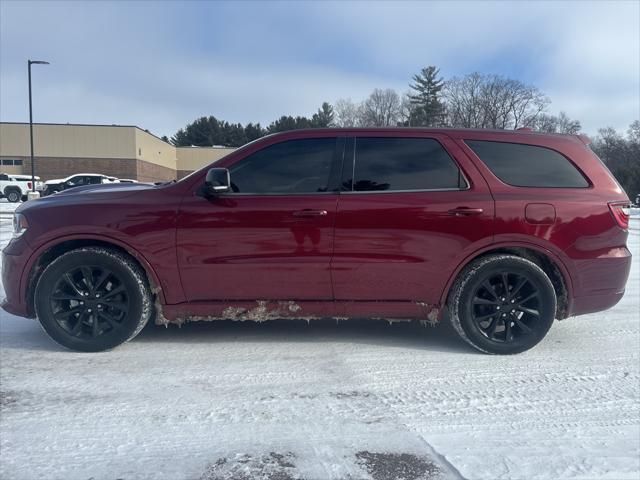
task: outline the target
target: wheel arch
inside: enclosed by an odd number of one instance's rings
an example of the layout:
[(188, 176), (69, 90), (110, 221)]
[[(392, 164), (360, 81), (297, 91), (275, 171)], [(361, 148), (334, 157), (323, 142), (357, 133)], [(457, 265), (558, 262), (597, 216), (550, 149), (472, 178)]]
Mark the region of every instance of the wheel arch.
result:
[(145, 273), (153, 294), (159, 296), (159, 300), (163, 305), (165, 302), (162, 286), (156, 273), (151, 265), (140, 252), (130, 246), (112, 238), (101, 236), (82, 235), (82, 236), (63, 237), (40, 247), (31, 257), (27, 269), (28, 274), (23, 279), (23, 292), (22, 296), (26, 301), (27, 309), (30, 315), (35, 315), (34, 300), (35, 288), (45, 266), (53, 259), (71, 250), (84, 247), (101, 247), (113, 249), (125, 254), (138, 263)]
[(549, 250), (534, 244), (524, 243), (506, 243), (502, 244), (495, 244), (475, 252), (464, 259), (456, 268), (448, 280), (442, 294), (440, 301), (440, 305), (446, 305), (451, 288), (461, 271), (470, 263), (482, 257), (493, 254), (509, 254), (528, 259), (540, 267), (552, 282), (557, 298), (556, 319), (564, 319), (569, 317), (572, 309), (573, 286), (568, 268), (558, 256)]
[(20, 187), (15, 185), (10, 185), (6, 186), (3, 192), (3, 196), (7, 196), (7, 193), (12, 192), (16, 192), (20, 195), (22, 196), (22, 191)]

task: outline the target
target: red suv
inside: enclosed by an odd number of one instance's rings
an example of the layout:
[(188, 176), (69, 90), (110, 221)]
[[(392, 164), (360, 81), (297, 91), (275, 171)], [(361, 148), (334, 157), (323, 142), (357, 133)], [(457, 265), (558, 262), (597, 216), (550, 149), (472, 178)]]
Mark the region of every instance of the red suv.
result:
[(47, 333), (64, 347), (86, 351), (107, 350), (134, 337), (153, 315), (160, 324), (219, 319), (262, 321), (277, 318), (369, 317), (391, 319), (419, 319), (432, 324), (448, 317), (461, 337), (480, 351), (491, 353), (517, 353), (533, 347), (544, 337), (554, 320), (610, 308), (622, 298), (632, 259), (626, 246), (629, 200), (607, 169), (590, 150), (584, 137), (507, 131), (396, 129), (330, 129), (287, 132), (262, 138), (176, 183), (162, 185), (118, 184), (81, 187), (22, 205), (16, 210), (14, 237), (3, 251), (4, 310), (25, 317), (38, 317)]

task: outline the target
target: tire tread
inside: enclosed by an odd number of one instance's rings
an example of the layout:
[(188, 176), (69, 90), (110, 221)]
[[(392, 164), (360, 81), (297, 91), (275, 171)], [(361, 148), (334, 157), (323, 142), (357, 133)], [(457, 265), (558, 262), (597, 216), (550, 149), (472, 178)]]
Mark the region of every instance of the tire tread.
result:
[[(447, 305), (450, 315), (450, 321), (454, 329), (464, 341), (480, 352), (494, 355), (498, 353), (489, 351), (476, 344), (466, 333), (462, 326), (459, 309), (461, 297), (466, 285), (480, 269), (495, 262), (516, 261), (521, 263), (544, 277), (553, 291), (553, 286), (546, 273), (535, 263), (525, 258), (510, 254), (492, 254), (480, 258), (472, 262), (459, 273), (450, 291), (448, 298)], [(520, 352), (502, 353), (505, 354), (514, 354)], [(555, 304), (552, 310), (555, 311)]]
[[(71, 256), (81, 253), (88, 253), (97, 254), (109, 257), (119, 263), (132, 275), (139, 287), (140, 295), (142, 299), (141, 314), (132, 334), (122, 343), (126, 343), (136, 337), (148, 322), (152, 315), (154, 307), (153, 298), (146, 274), (137, 262), (130, 256), (112, 248), (97, 246), (88, 246), (74, 249), (64, 253), (51, 262), (43, 271), (39, 278), (42, 279), (47, 271), (51, 269)], [(45, 333), (57, 343), (59, 343), (44, 328)], [(36, 295), (38, 295), (39, 281), (36, 287)], [(37, 312), (37, 302), (35, 302), (36, 315), (39, 316)]]

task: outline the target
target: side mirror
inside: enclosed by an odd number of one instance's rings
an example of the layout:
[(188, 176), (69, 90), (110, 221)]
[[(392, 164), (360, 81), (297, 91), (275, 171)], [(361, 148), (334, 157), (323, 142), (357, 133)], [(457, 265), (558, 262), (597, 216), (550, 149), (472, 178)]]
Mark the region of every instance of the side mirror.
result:
[(225, 168), (211, 168), (207, 173), (205, 181), (205, 190), (208, 195), (215, 195), (231, 191), (231, 183), (229, 170)]

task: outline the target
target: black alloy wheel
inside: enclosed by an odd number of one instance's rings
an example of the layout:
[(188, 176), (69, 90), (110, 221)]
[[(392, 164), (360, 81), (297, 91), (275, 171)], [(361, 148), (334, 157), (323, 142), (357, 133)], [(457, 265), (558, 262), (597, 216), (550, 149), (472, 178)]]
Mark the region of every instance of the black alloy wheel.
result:
[(35, 293), (35, 310), (41, 325), (53, 340), (63, 346), (74, 350), (91, 352), (108, 350), (133, 338), (141, 331), (153, 313), (153, 300), (145, 272), (135, 260), (123, 252), (104, 247), (84, 247), (61, 254), (45, 268), (37, 282)]
[(449, 293), (447, 304), (452, 325), (463, 339), (477, 349), (485, 353), (502, 354), (520, 353), (533, 347), (545, 337), (555, 318), (557, 301), (555, 289), (549, 277), (540, 266), (528, 259), (510, 254), (491, 254), (474, 260), (460, 272)]
[(490, 340), (507, 343), (516, 341), (522, 337), (532, 334), (536, 327), (536, 323), (540, 317), (540, 291), (529, 279), (526, 275), (505, 272), (488, 277), (476, 290), (472, 302), (472, 317), (478, 328)]
[(94, 338), (122, 327), (130, 308), (130, 299), (122, 280), (112, 271), (104, 267), (95, 265), (74, 268), (66, 272), (59, 278), (49, 296), (50, 304), (53, 317), (60, 327), (72, 336), (80, 338)]

